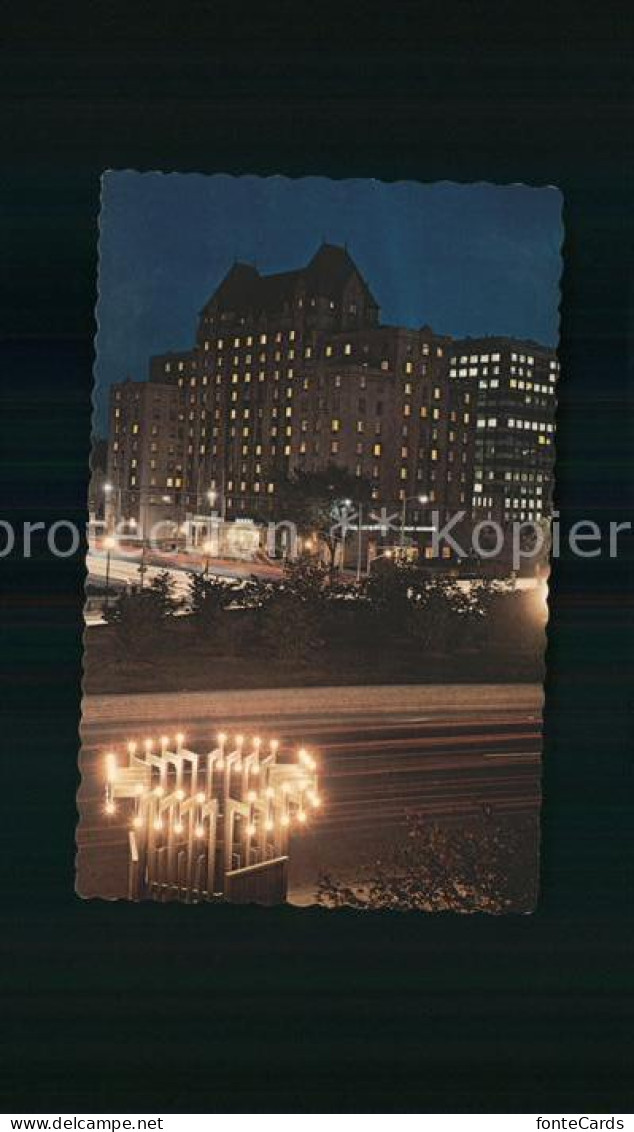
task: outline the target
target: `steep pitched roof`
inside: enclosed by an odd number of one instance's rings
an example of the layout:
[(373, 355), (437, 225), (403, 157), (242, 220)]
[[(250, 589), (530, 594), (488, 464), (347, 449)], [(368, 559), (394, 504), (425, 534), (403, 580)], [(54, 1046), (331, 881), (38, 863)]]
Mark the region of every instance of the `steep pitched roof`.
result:
[(376, 306), (376, 302), (368, 286), (346, 248), (324, 242), (313, 257), (305, 269), (304, 274), (308, 284), (316, 293), (331, 296), (339, 296), (352, 275), (356, 274), (361, 281), (367, 294)]
[(235, 306), (250, 305), (257, 293), (260, 277), (255, 267), (247, 264), (236, 262), (231, 268), (214, 293), (210, 301), (216, 300), (220, 306), (231, 309)]
[(324, 242), (306, 266), (299, 269), (262, 276), (253, 265), (235, 263), (212, 296), (208, 304), (215, 301), (223, 309), (246, 309), (256, 312), (277, 312), (287, 303), (291, 304), (299, 290), (338, 299), (351, 276), (357, 274), (372, 303), (377, 304), (347, 249)]

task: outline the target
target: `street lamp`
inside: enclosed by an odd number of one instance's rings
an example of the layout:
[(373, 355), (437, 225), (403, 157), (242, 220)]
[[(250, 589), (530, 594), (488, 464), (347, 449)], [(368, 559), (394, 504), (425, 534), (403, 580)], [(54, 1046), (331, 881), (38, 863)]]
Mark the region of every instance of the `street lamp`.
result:
[(341, 500), (341, 506), (344, 510), (341, 526), (342, 535), (341, 540), (341, 569), (345, 571), (345, 550), (348, 522), (348, 514), (349, 510), (352, 506), (352, 500), (348, 498)]
[(105, 608), (108, 609), (109, 605), (110, 577), (110, 563), (111, 551), (116, 547), (116, 541), (114, 537), (110, 536), (106, 536), (104, 540), (104, 546), (106, 550), (106, 558), (105, 595)]
[(205, 561), (205, 565), (203, 573), (205, 577), (207, 577), (209, 570), (210, 555), (211, 555), (213, 548), (213, 543), (208, 539), (203, 545), (203, 549), (206, 556)]
[(425, 494), (416, 496), (414, 495), (404, 497), (402, 505), (400, 536), (400, 545), (402, 549), (405, 544), (405, 529), (407, 509), (408, 502), (415, 501), (423, 505), (429, 503), (429, 497)]

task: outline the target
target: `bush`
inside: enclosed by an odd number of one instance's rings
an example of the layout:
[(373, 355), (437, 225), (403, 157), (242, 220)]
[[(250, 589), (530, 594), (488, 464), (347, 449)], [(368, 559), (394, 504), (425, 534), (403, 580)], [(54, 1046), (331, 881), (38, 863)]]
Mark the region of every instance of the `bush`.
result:
[(477, 818), (445, 826), (427, 821), (420, 815), (408, 815), (401, 840), (388, 847), (383, 857), (367, 870), (361, 881), (352, 886), (327, 875), (320, 879), (316, 895), (317, 903), (327, 907), (351, 906), (363, 910), (490, 912), (529, 912), (535, 905), (538, 841), (538, 823), (536, 818), (495, 815), (489, 807), (485, 807)]

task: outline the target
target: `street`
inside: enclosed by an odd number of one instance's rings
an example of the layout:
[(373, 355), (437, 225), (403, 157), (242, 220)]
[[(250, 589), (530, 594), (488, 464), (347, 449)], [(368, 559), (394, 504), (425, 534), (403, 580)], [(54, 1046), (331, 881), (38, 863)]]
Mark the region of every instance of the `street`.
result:
[(444, 685), (291, 689), (174, 694), (86, 697), (82, 727), (82, 781), (78, 798), (81, 820), (78, 836), (78, 891), (83, 895), (122, 896), (126, 885), (127, 831), (119, 816), (107, 820), (103, 812), (103, 755), (109, 747), (123, 752), (125, 740), (184, 730), (190, 748), (203, 751), (214, 745), (213, 738), (218, 729), (279, 738), (282, 749), (305, 744), (318, 761), (323, 806), (308, 828), (291, 841), (289, 898), (294, 904), (312, 904), (319, 873), (326, 872), (353, 881), (361, 865), (372, 862), (383, 846), (398, 838), (407, 810), (435, 819), (454, 819), (473, 813), (486, 802), (498, 813), (535, 814), (539, 805), (542, 689), (539, 685), (514, 685)]

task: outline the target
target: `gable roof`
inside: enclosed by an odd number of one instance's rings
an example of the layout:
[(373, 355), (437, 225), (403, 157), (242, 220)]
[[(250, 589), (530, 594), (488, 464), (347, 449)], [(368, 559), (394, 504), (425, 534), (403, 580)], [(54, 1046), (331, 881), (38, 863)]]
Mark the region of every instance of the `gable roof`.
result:
[(378, 305), (346, 248), (331, 244), (323, 243), (308, 264), (303, 268), (262, 276), (253, 265), (235, 262), (206, 305), (205, 309), (213, 303), (226, 310), (240, 309), (255, 312), (265, 311), (270, 313), (280, 311), (286, 303), (291, 304), (298, 293), (303, 292), (335, 299), (340, 298), (347, 283), (354, 274), (358, 277), (371, 303)]

